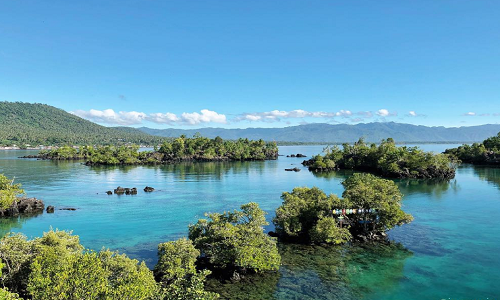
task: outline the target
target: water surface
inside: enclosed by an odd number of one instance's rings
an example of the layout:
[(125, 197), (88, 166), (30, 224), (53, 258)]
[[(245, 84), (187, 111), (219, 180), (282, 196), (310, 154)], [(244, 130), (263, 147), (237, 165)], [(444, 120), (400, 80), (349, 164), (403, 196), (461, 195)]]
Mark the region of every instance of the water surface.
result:
[[(209, 284), (215, 289), (219, 289), (227, 297), (237, 299), (486, 299), (496, 299), (500, 294), (500, 287), (497, 283), (500, 273), (500, 238), (498, 232), (500, 209), (500, 169), (466, 166), (459, 167), (455, 179), (449, 182), (414, 180), (397, 180), (398, 184), (405, 195), (403, 209), (415, 217), (415, 222), (389, 231), (394, 244), (373, 246), (316, 247), (292, 245), (282, 245), (283, 266), (277, 274), (249, 278), (241, 284)], [(0, 220), (0, 236), (9, 231), (21, 232), (30, 237), (39, 236), (50, 228), (73, 230), (87, 248), (98, 249), (103, 247), (120, 250), (135, 258), (146, 260), (150, 267), (156, 262), (156, 244), (186, 235), (188, 225), (203, 217), (203, 213), (233, 209), (253, 200), (269, 213), (268, 220), (272, 219), (275, 210), (281, 203), (280, 194), (297, 186), (317, 186), (326, 192), (340, 195), (343, 190), (341, 183), (351, 172), (311, 173), (300, 165), (303, 159), (280, 157), (277, 161), (217, 163), (186, 163), (164, 166), (106, 167), (88, 167), (76, 162), (59, 162), (16, 159), (30, 151), (0, 151), (0, 172), (21, 182), (28, 195), (43, 199), (45, 203), (57, 207), (76, 207), (77, 211), (60, 211), (31, 218)], [(280, 154), (304, 153), (308, 156), (322, 152), (323, 146), (280, 146)], [(109, 196), (104, 193), (118, 186), (139, 188), (138, 195)], [(420, 146), (426, 150), (438, 152), (456, 145), (441, 145), (431, 144)], [(303, 168), (301, 172), (284, 172), (289, 166)], [(152, 193), (141, 192), (146, 185), (155, 187), (156, 191)]]

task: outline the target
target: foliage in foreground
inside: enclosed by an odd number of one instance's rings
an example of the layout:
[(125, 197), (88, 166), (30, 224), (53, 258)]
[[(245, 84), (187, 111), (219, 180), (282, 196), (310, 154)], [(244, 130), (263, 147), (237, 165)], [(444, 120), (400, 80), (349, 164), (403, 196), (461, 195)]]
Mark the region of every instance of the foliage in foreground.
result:
[[(0, 240), (0, 260), (3, 266), (0, 278), (0, 284), (7, 289), (28, 299), (46, 300), (53, 299), (160, 299), (215, 299), (218, 295), (204, 292), (204, 275), (193, 278), (187, 278), (187, 284), (175, 286), (175, 294), (173, 288), (169, 286), (169, 282), (156, 283), (152, 271), (147, 268), (145, 264), (108, 250), (102, 250), (98, 252), (85, 250), (79, 242), (79, 238), (66, 231), (51, 231), (38, 238), (31, 240), (20, 234), (10, 234)], [(177, 278), (182, 278), (186, 274), (192, 274), (193, 270), (183, 265), (177, 265), (170, 274)], [(176, 257), (171, 253), (167, 253), (162, 259), (176, 261)], [(8, 293), (5, 289), (1, 293)], [(197, 294), (199, 297), (190, 297)]]
[(255, 160), (276, 159), (278, 154), (278, 148), (275, 142), (264, 142), (263, 140), (253, 141), (246, 139), (240, 139), (236, 141), (225, 141), (218, 137), (211, 139), (196, 135), (192, 138), (187, 138), (182, 136), (171, 141), (165, 141), (153, 151), (140, 151), (139, 147), (135, 145), (129, 146), (105, 146), (99, 147), (85, 146), (78, 149), (68, 146), (40, 152), (39, 157), (47, 159), (85, 159), (88, 165), (120, 165), (143, 164), (159, 164), (180, 161), (215, 161), (238, 160)]
[(217, 294), (204, 291), (204, 283), (207, 276), (212, 273), (208, 270), (203, 270), (198, 272), (196, 269), (196, 261), (200, 254), (191, 241), (184, 238), (176, 241), (163, 243), (158, 246), (158, 262), (154, 271), (156, 277), (161, 283), (163, 299), (179, 299), (206, 300), (219, 298)]
[(279, 270), (281, 258), (278, 252), (276, 240), (264, 233), (263, 226), (268, 224), (265, 219), (265, 212), (255, 203), (252, 202), (241, 206), (241, 211), (236, 210), (232, 212), (216, 213), (207, 214), (208, 219), (201, 219), (189, 228), (189, 238), (192, 240), (195, 247), (200, 250), (202, 257), (208, 258), (209, 263), (219, 268), (234, 268), (244, 270), (250, 270), (258, 272)]
[(500, 132), (495, 136), (491, 137), (485, 140), (481, 143), (474, 143), (471, 145), (465, 144), (456, 148), (447, 149), (444, 153), (450, 155), (463, 162), (468, 163), (484, 165), (500, 165)]
[(14, 184), (14, 180), (8, 178), (2, 174), (0, 174), (0, 209), (5, 209), (10, 207), (17, 199), (17, 197), (24, 194), (24, 190), (21, 188), (21, 184)]
[[(285, 238), (301, 241), (320, 243), (339, 244), (349, 241), (353, 235), (361, 234), (366, 235), (382, 232), (411, 221), (412, 217), (401, 210), (401, 203), (402, 195), (393, 181), (382, 179), (370, 174), (355, 174), (343, 182), (345, 189), (342, 199), (333, 194), (327, 195), (317, 187), (309, 188), (305, 187), (293, 189), (291, 193), (286, 192), (282, 194), (283, 203), (276, 211), (276, 215), (273, 222), (279, 235)], [(350, 209), (350, 208), (363, 209), (364, 213), (349, 214), (348, 221), (349, 227), (339, 227), (338, 216), (333, 210)], [(370, 212), (375, 209), (376, 213)]]
[(348, 169), (371, 172), (385, 177), (396, 178), (435, 178), (450, 179), (455, 176), (455, 168), (453, 163), (447, 155), (443, 154), (435, 154), (431, 152), (425, 152), (417, 147), (397, 146), (392, 138), (390, 138), (381, 142), (378, 146), (373, 143), (369, 145), (362, 139), (352, 145), (348, 144), (343, 144), (343, 150), (336, 146), (326, 149), (326, 153), (324, 156), (320, 155), (315, 156), (311, 159), (303, 162), (303, 164), (313, 171), (328, 171), (342, 169)]

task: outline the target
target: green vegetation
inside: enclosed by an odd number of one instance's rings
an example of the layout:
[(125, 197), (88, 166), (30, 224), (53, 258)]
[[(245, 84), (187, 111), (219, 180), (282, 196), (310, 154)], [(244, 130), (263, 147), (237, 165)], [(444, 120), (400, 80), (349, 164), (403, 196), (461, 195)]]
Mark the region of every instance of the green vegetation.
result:
[(443, 153), (454, 157), (462, 162), (475, 164), (482, 165), (500, 165), (500, 132), (495, 136), (491, 137), (485, 140), (481, 143), (475, 143), (471, 145), (465, 144), (459, 147), (455, 148), (448, 149)]
[(189, 236), (196, 248), (200, 250), (202, 257), (206, 258), (210, 264), (218, 268), (234, 268), (238, 270), (248, 270), (257, 272), (278, 270), (281, 259), (277, 247), (276, 240), (263, 232), (263, 226), (268, 224), (265, 219), (265, 212), (255, 203), (249, 203), (241, 206), (241, 211), (236, 210), (232, 212), (216, 213), (207, 214), (208, 219), (201, 219), (189, 228)]
[[(278, 235), (285, 239), (305, 242), (339, 244), (347, 242), (354, 236), (361, 235), (370, 239), (374, 238), (379, 234), (396, 226), (411, 222), (412, 216), (403, 212), (401, 208), (402, 195), (397, 186), (393, 181), (382, 179), (370, 174), (355, 174), (343, 182), (345, 189), (342, 199), (333, 194), (328, 196), (318, 188), (294, 188), (291, 193), (286, 192), (282, 194), (283, 203), (276, 211), (276, 215), (273, 221), (276, 227)], [(356, 209), (356, 211), (347, 215), (336, 213), (337, 210)]]
[(96, 144), (101, 145), (134, 143), (150, 145), (161, 143), (165, 138), (150, 135), (133, 128), (125, 128), (127, 129), (105, 127), (83, 119), (60, 109), (44, 104), (36, 104), (16, 102), (0, 102), (0, 146), (9, 146), (16, 145), (20, 147), (43, 145), (63, 145), (68, 144), (75, 145)]
[(10, 207), (17, 199), (17, 197), (24, 194), (24, 190), (21, 188), (21, 184), (14, 184), (14, 180), (9, 179), (1, 173), (0, 175), (0, 209), (6, 209)]
[(212, 273), (208, 270), (203, 270), (198, 272), (196, 269), (196, 259), (200, 256), (200, 252), (196, 249), (191, 241), (184, 238), (176, 241), (164, 243), (158, 246), (158, 262), (154, 270), (155, 276), (161, 283), (163, 299), (191, 299), (196, 300), (207, 299), (218, 299), (217, 294), (204, 291), (204, 283), (207, 276)]
[(10, 294), (8, 290), (19, 294), (25, 299), (47, 300), (52, 299), (121, 299), (151, 299), (166, 300), (175, 299), (186, 300), (191, 299), (206, 300), (217, 299), (217, 294), (204, 292), (204, 281), (208, 271), (197, 273), (194, 267), (193, 258), (193, 249), (186, 264), (181, 258), (186, 255), (184, 251), (187, 247), (177, 247), (187, 242), (183, 240), (169, 243), (179, 252), (167, 247), (163, 244), (159, 247), (161, 255), (159, 263), (156, 269), (161, 271), (164, 275), (156, 282), (152, 271), (147, 268), (145, 264), (108, 250), (102, 250), (98, 252), (85, 250), (79, 242), (79, 238), (66, 231), (50, 231), (39, 238), (31, 240), (20, 234), (10, 234), (0, 239), (0, 258), (1, 266), (0, 283), (5, 289), (0, 291), (0, 295), (5, 294), (13, 299), (17, 299), (15, 294)]
[(362, 139), (352, 145), (348, 144), (343, 144), (343, 150), (336, 146), (325, 149), (326, 154), (324, 156), (318, 155), (309, 160), (303, 162), (303, 164), (313, 171), (329, 171), (343, 169), (348, 169), (371, 172), (385, 177), (396, 178), (433, 178), (450, 179), (455, 177), (455, 168), (451, 159), (446, 154), (436, 154), (429, 152), (425, 152), (417, 147), (406, 147), (408, 146), (397, 147), (393, 139), (390, 138), (381, 142), (378, 146), (373, 143), (369, 145)]
[(121, 165), (144, 164), (160, 164), (183, 161), (222, 161), (245, 160), (255, 160), (276, 159), (278, 154), (278, 148), (275, 142), (270, 142), (267, 143), (262, 140), (255, 141), (251, 141), (247, 139), (240, 139), (236, 141), (225, 141), (218, 137), (210, 139), (196, 135), (192, 138), (187, 138), (183, 136), (170, 141), (165, 141), (153, 151), (139, 151), (139, 147), (135, 145), (131, 146), (103, 146), (99, 147), (85, 146), (78, 149), (68, 146), (61, 147), (53, 150), (41, 151), (37, 157), (48, 159), (61, 160), (70, 159), (85, 159), (88, 165)]
[(197, 271), (197, 265), (207, 266), (203, 261), (209, 260), (208, 266), (224, 272), (235, 271), (243, 273), (247, 271), (260, 272), (278, 270), (281, 260), (275, 239), (265, 234), (263, 226), (268, 224), (265, 220), (265, 212), (260, 209), (256, 203), (249, 203), (241, 206), (241, 211), (208, 214), (210, 221), (202, 219), (189, 228), (189, 236), (192, 240), (184, 239), (163, 243), (158, 246), (158, 262), (153, 271), (149, 270), (144, 263), (128, 258), (126, 255), (104, 249), (98, 252), (87, 250), (80, 244), (79, 237), (65, 231), (49, 231), (40, 238), (29, 240), (22, 234), (9, 234), (0, 239), (0, 284), (3, 288), (0, 292), (1, 299), (16, 299), (18, 293), (24, 299), (48, 300), (53, 299), (112, 299), (185, 300), (211, 300), (219, 298), (218, 294), (205, 291), (204, 287), (207, 276), (212, 273), (207, 268)]

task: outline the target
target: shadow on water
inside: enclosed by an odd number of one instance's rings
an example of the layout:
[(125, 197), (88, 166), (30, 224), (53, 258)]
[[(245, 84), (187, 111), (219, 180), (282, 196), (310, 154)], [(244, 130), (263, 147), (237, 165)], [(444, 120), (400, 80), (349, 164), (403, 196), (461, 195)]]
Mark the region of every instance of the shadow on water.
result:
[(397, 286), (400, 281), (405, 280), (403, 273), (405, 261), (408, 257), (412, 256), (412, 252), (397, 243), (383, 244), (343, 246), (333, 246), (329, 247), (291, 244), (280, 244), (280, 252), (282, 256), (282, 265), (279, 272), (272, 274), (248, 276), (238, 283), (224, 282), (222, 283), (214, 279), (210, 279), (207, 285), (208, 289), (220, 293), (223, 299), (303, 299), (307, 300), (320, 299), (362, 299), (367, 295), (388, 293)]

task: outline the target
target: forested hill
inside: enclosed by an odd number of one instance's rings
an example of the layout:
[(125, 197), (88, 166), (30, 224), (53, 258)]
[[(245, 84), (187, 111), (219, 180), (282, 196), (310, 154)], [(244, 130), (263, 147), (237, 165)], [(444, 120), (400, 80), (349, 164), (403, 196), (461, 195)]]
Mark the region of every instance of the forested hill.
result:
[(448, 128), (444, 127), (431, 127), (390, 122), (382, 123), (371, 123), (350, 125), (346, 124), (311, 124), (279, 128), (257, 128), (237, 129), (205, 128), (184, 130), (180, 129), (154, 129), (143, 127), (139, 129), (147, 133), (159, 136), (174, 137), (182, 135), (191, 136), (197, 132), (206, 137), (212, 138), (219, 136), (224, 139), (248, 138), (254, 140), (262, 139), (268, 141), (306, 142), (333, 143), (354, 142), (363, 136), (367, 142), (378, 142), (386, 138), (391, 137), (400, 142), (462, 142), (467, 143), (481, 141), (500, 132), (500, 124), (493, 124), (476, 126)]
[(0, 145), (9, 146), (14, 144), (19, 146), (32, 145), (56, 145), (69, 144), (73, 145), (94, 144), (118, 144), (122, 143), (153, 144), (159, 143), (163, 138), (156, 137), (132, 128), (121, 129), (105, 127), (80, 118), (65, 111), (45, 104), (36, 104), (16, 102), (0, 102)]

